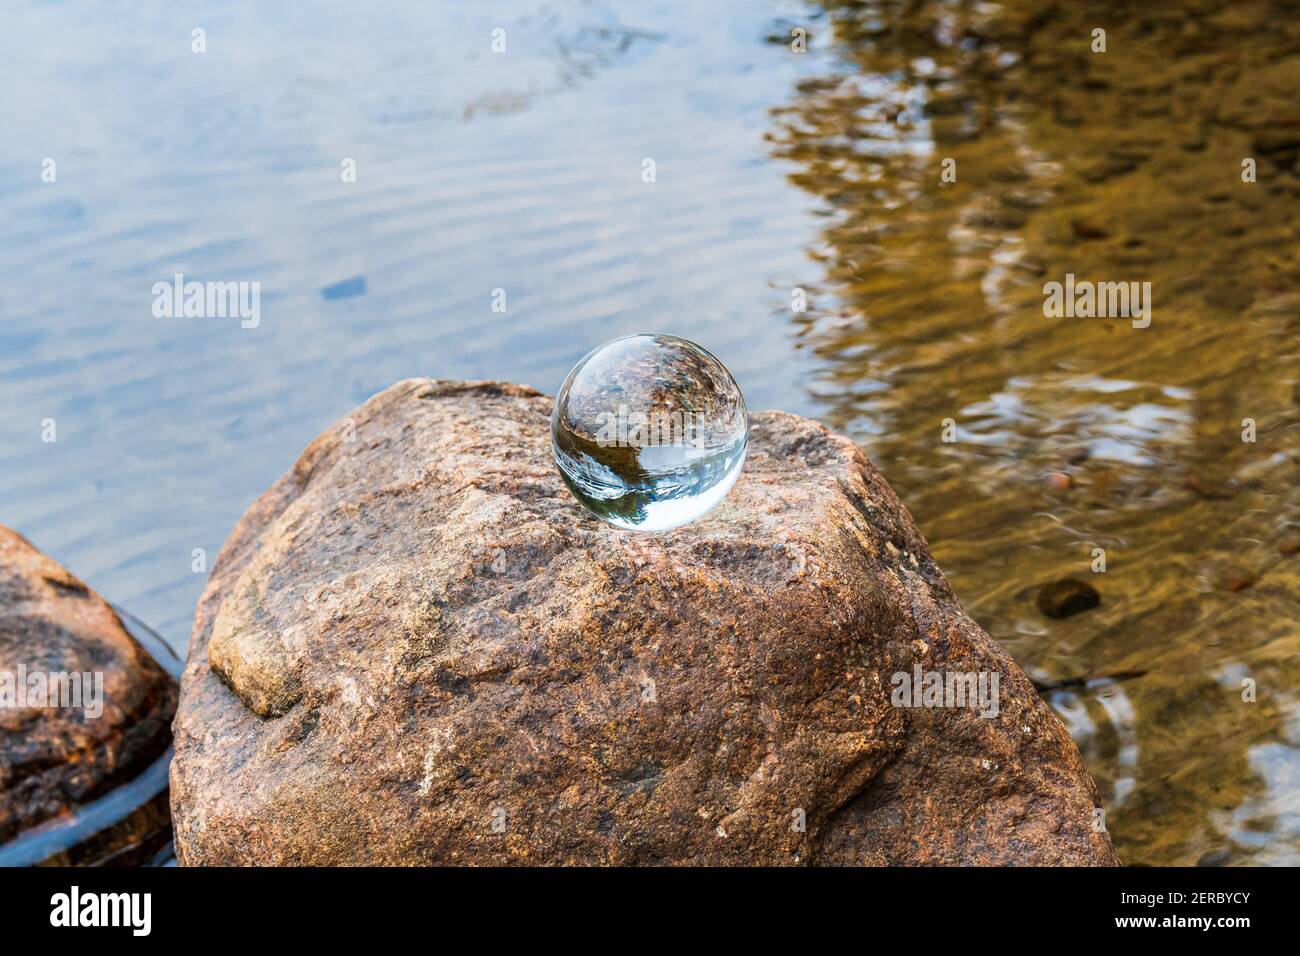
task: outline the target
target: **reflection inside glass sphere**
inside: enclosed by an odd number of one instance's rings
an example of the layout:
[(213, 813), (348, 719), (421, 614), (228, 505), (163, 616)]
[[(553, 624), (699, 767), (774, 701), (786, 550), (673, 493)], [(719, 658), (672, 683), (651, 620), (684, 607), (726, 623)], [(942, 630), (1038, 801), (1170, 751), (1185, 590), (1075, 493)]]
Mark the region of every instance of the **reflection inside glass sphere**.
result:
[(642, 333), (613, 340), (588, 353), (569, 374), (557, 394), (552, 417), (552, 447), (556, 463), (567, 486), (588, 510), (616, 527), (647, 531), (662, 531), (686, 524), (714, 508), (726, 495), (741, 472), (747, 448), (748, 422), (743, 396), (730, 372), (710, 353), (690, 341), (668, 334)]

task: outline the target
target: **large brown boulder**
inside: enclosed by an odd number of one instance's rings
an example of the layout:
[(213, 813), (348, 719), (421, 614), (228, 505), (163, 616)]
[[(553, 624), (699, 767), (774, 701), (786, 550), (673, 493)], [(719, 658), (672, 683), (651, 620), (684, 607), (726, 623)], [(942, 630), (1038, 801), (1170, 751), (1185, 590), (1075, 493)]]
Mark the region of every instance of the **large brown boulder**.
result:
[(73, 813), (76, 808), (137, 775), (167, 750), (176, 700), (176, 683), (126, 631), (114, 610), (87, 586), (12, 530), (0, 526), (0, 844), (38, 823)]
[[(291, 470), (253, 505), (226, 542), (198, 608), (177, 721), (172, 793), (178, 856), (183, 864), (916, 864), (920, 863), (1115, 864), (1108, 836), (1094, 824), (1095, 789), (1067, 732), (1006, 653), (964, 614), (909, 515), (874, 467), (852, 443), (809, 420), (778, 412), (755, 414), (746, 470), (726, 501), (699, 522), (660, 536), (616, 530), (585, 514), (562, 484), (549, 456), (549, 398), (511, 384), (410, 380), (387, 389), (311, 444)], [(1000, 678), (996, 718), (973, 707), (895, 707), (893, 674), (969, 671)]]

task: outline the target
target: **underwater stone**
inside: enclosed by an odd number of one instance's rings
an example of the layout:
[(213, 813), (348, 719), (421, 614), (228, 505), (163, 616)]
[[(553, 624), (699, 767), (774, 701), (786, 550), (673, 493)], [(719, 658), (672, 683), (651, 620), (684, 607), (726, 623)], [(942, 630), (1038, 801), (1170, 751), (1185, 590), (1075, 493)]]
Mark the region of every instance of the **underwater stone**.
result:
[(1101, 601), (1099, 593), (1090, 584), (1074, 579), (1061, 579), (1044, 585), (1039, 589), (1036, 601), (1038, 609), (1049, 618), (1062, 619), (1099, 606)]

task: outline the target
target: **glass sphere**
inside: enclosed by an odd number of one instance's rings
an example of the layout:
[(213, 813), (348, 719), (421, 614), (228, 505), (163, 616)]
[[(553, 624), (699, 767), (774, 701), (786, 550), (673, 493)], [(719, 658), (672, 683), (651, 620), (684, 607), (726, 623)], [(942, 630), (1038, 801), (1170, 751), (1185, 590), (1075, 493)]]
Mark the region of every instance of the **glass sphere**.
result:
[(615, 527), (644, 531), (665, 531), (697, 519), (719, 504), (741, 473), (748, 442), (748, 419), (743, 396), (732, 375), (714, 355), (688, 340), (662, 333), (641, 333), (614, 339), (589, 352), (571, 371), (556, 395), (552, 418), (552, 451), (566, 486), (586, 509)]

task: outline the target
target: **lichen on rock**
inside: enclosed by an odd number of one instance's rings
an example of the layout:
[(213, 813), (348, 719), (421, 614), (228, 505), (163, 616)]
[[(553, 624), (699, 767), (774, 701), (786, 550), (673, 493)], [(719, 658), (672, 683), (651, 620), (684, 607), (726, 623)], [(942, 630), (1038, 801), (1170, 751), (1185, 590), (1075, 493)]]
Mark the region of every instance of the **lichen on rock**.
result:
[[(1071, 739), (1018, 667), (962, 610), (905, 508), (859, 448), (814, 422), (778, 411), (754, 414), (746, 470), (726, 501), (695, 524), (658, 536), (618, 530), (589, 517), (567, 492), (549, 457), (549, 399), (529, 388), (503, 383), (412, 380), (391, 386), (310, 445), (294, 467), (253, 505), (230, 535), (199, 604), (177, 720), (172, 792), (178, 858), (185, 864), (1114, 864), (1109, 838), (1095, 823), (1096, 792)], [(995, 718), (970, 707), (899, 707), (891, 698), (892, 678), (922, 669), (998, 675), (1000, 690)]]

